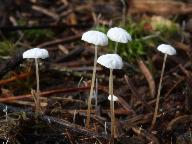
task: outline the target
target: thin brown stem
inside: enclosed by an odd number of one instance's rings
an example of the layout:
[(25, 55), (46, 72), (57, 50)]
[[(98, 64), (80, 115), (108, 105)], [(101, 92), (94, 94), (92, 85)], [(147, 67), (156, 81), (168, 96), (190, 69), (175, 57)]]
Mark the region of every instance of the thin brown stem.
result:
[(91, 102), (93, 95), (94, 86), (95, 82), (96, 72), (97, 56), (97, 46), (95, 46), (95, 50), (94, 63), (93, 71), (91, 85), (90, 94), (88, 99), (88, 103), (87, 116), (86, 124), (86, 128), (90, 128), (90, 118), (91, 106)]
[(112, 142), (114, 140), (115, 126), (115, 119), (114, 108), (113, 93), (113, 69), (110, 69), (109, 82), (109, 95), (111, 95), (110, 105), (111, 113), (111, 136)]
[(38, 60), (36, 57), (35, 59), (36, 73), (36, 80), (37, 84), (36, 91), (36, 97), (35, 95), (36, 101), (36, 112), (39, 113), (40, 111), (40, 92), (39, 79), (39, 73)]
[(167, 54), (165, 54), (162, 68), (160, 80), (158, 90), (156, 101), (155, 109), (153, 118), (151, 126), (150, 130), (151, 128), (152, 130), (156, 122), (158, 112), (159, 106), (160, 95), (161, 93), (162, 81), (165, 68), (166, 58), (167, 60)]

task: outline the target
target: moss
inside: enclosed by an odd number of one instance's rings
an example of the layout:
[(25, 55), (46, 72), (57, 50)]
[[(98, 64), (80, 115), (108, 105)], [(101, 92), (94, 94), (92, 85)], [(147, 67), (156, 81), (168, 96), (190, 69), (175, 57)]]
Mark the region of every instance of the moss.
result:
[(14, 44), (10, 41), (6, 40), (2, 41), (0, 41), (0, 56), (7, 56), (12, 54), (16, 52), (16, 48)]
[(54, 32), (48, 29), (32, 29), (30, 30), (25, 30), (24, 33), (25, 37), (30, 41), (35, 42), (42, 40), (44, 40), (48, 38), (52, 38), (55, 34)]
[[(24, 35), (26, 39), (32, 42), (36, 42), (47, 39), (54, 37), (55, 34), (52, 30), (48, 29), (30, 29), (22, 31), (24, 32)], [(17, 20), (18, 27), (19, 26), (26, 26), (28, 25), (28, 21), (25, 19), (21, 19)]]
[[(141, 38), (143, 33), (145, 33), (143, 29), (145, 23), (143, 20), (141, 23), (137, 23), (133, 22), (130, 20), (126, 26), (119, 26), (125, 29), (132, 35), (133, 39), (134, 40), (129, 42), (126, 44), (122, 44), (120, 43), (119, 42), (117, 51), (120, 56), (123, 57), (124, 60), (133, 61), (135, 61), (137, 58), (142, 56), (146, 54), (145, 45), (146, 42)], [(106, 26), (98, 26), (94, 29), (105, 33), (110, 29)], [(109, 40), (109, 46), (108, 44), (109, 50), (109, 52), (114, 52), (115, 44), (116, 43)]]
[[(134, 21), (132, 18), (128, 18), (127, 21), (126, 25), (121, 25), (120, 23), (119, 27), (121, 27), (128, 31), (132, 36), (132, 41), (131, 41), (126, 44), (119, 44), (118, 47), (118, 54), (125, 60), (132, 62), (136, 61), (139, 58), (146, 57), (150, 57), (150, 55), (153, 50), (152, 48), (156, 47), (158, 45), (166, 40), (172, 39), (176, 37), (178, 37), (178, 33), (180, 30), (177, 23), (173, 22), (170, 20), (164, 20), (165, 22), (160, 21), (155, 21), (155, 29), (153, 26), (151, 22), (151, 19), (142, 19), (138, 21)], [(94, 28), (94, 29), (102, 32), (106, 34), (109, 29), (109, 27), (101, 25)], [(115, 42), (109, 41), (109, 52), (114, 52), (115, 44)], [(159, 20), (159, 16), (158, 19)]]

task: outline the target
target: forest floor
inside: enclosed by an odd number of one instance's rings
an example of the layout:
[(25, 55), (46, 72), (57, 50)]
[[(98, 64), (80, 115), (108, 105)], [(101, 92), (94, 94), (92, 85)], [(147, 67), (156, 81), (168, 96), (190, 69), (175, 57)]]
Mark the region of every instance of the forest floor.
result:
[[(0, 5), (0, 97), (0, 143), (21, 144), (103, 144), (111, 143), (111, 121), (110, 104), (108, 100), (108, 83), (109, 70), (101, 66), (97, 65), (97, 86), (95, 89), (95, 96), (92, 100), (91, 119), (91, 125), (89, 129), (85, 127), (87, 108), (87, 101), (91, 83), (94, 55), (94, 50), (92, 45), (88, 44), (81, 40), (82, 34), (89, 30), (97, 30), (106, 33), (112, 27), (121, 27), (127, 30), (132, 36), (132, 40), (127, 44), (119, 44), (117, 53), (123, 58), (124, 66), (122, 70), (114, 70), (114, 93), (119, 99), (115, 104), (116, 131), (114, 143), (121, 144), (192, 144), (192, 53), (191, 49), (192, 43), (192, 3), (189, 1), (156, 0), (132, 0), (129, 2), (122, 0), (101, 0), (95, 1), (73, 0), (58, 0), (54, 1), (44, 0), (1, 0)], [(39, 61), (40, 73), (40, 88), (41, 114), (37, 116), (35, 112), (35, 107), (34, 96), (32, 92), (36, 88), (35, 65), (34, 60), (26, 60), (22, 58), (22, 53), (27, 50), (35, 47), (46, 48), (49, 52), (49, 58)], [(177, 54), (173, 56), (168, 56), (164, 73), (161, 92), (159, 109), (156, 123), (152, 129), (151, 124), (153, 116), (163, 61), (163, 54), (157, 51), (157, 46), (162, 43), (169, 44), (176, 48)], [(115, 45), (112, 41), (109, 41), (109, 45), (104, 47), (99, 47), (98, 55), (109, 53), (113, 53)]]

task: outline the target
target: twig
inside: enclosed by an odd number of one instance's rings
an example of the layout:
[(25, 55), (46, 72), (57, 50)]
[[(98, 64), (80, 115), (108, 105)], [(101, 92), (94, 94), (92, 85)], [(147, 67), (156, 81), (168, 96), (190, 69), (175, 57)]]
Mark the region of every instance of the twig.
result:
[(142, 13), (147, 12), (156, 14), (165, 15), (170, 14), (168, 15), (175, 14), (173, 15), (184, 14), (188, 14), (192, 13), (192, 4), (187, 4), (183, 2), (175, 1), (164, 1), (148, 0), (142, 1), (144, 0), (133, 0), (132, 3), (131, 7), (130, 5), (131, 10), (129, 10), (133, 13)]
[(29, 72), (25, 72), (27, 73), (22, 73), (20, 74), (7, 79), (0, 80), (0, 85), (4, 85), (19, 79), (23, 79), (31, 75), (33, 73)]
[(49, 46), (58, 44), (63, 43), (68, 43), (72, 41), (79, 40), (80, 40), (82, 34), (77, 34), (79, 35), (70, 36), (66, 38), (53, 40), (54, 41), (49, 41), (36, 46), (37, 47), (48, 47)]
[[(61, 89), (58, 89), (52, 90), (41, 92), (41, 96), (46, 96), (56, 93), (63, 93), (76, 92), (85, 91), (89, 89), (91, 87), (80, 87), (78, 88)], [(25, 95), (16, 96), (12, 97), (14, 96), (4, 98), (0, 98), (0, 102), (3, 102), (15, 100), (28, 98), (32, 98), (32, 94), (29, 94)]]
[(10, 31), (25, 30), (40, 29), (56, 29), (63, 30), (71, 28), (77, 28), (79, 29), (86, 28), (86, 29), (92, 26), (94, 24), (90, 23), (80, 23), (82, 24), (74, 25), (65, 24), (61, 25), (44, 25), (28, 26), (29, 25), (21, 26), (0, 26), (0, 30), (4, 32), (5, 31), (11, 32)]
[(170, 94), (179, 84), (185, 80), (185, 78), (183, 77), (178, 80), (177, 81), (167, 92), (164, 97), (165, 98), (167, 98)]
[(136, 113), (135, 112), (131, 107), (122, 97), (118, 96), (119, 101), (117, 102), (120, 103), (127, 112), (132, 112), (135, 116)]
[[(114, 110), (115, 114), (120, 115), (125, 115), (129, 114), (130, 110), (129, 112), (126, 110), (122, 108), (118, 109), (116, 109)], [(86, 114), (86, 110), (82, 110), (84, 109), (80, 110), (82, 109), (78, 110), (68, 110), (68, 112), (72, 114), (76, 111), (76, 113), (82, 113)], [(108, 113), (111, 111), (109, 110), (102, 110), (102, 113)], [(96, 113), (96, 110), (91, 110), (91, 113)]]
[[(9, 17), (10, 20), (14, 26), (18, 26), (16, 19), (12, 16)], [(24, 33), (23, 35), (22, 31), (18, 30), (18, 34), (21, 36), (19, 37), (23, 37)]]
[(135, 115), (135, 116), (128, 119), (129, 120), (120, 121), (121, 125), (123, 125), (124, 128), (130, 128), (132, 126), (136, 126), (140, 124), (144, 124), (145, 123), (150, 122), (150, 121), (152, 117), (152, 113), (146, 113), (148, 114), (143, 114)]
[(42, 119), (47, 121), (50, 122), (59, 124), (72, 131), (78, 132), (78, 133), (92, 137), (102, 138), (105, 139), (109, 139), (109, 137), (105, 135), (98, 134), (94, 132), (88, 130), (78, 125), (76, 125), (72, 123), (70, 123), (67, 121), (60, 119), (49, 116), (43, 116)]
[(56, 59), (55, 62), (61, 62), (66, 61), (72, 59), (73, 59), (81, 54), (85, 49), (81, 47), (78, 47), (76, 48), (71, 51), (66, 55), (63, 56)]
[(126, 75), (124, 75), (125, 80), (128, 86), (133, 94), (137, 100), (141, 101), (141, 102), (147, 109), (151, 111), (152, 109), (152, 107), (148, 104), (146, 103), (144, 99), (141, 99), (136, 89), (132, 84), (128, 76)]
[(150, 143), (155, 144), (160, 144), (157, 138), (156, 137), (149, 133), (145, 130), (144, 129), (142, 130), (138, 128), (134, 127), (132, 127), (132, 129), (136, 134), (141, 136), (144, 137), (150, 141)]
[(156, 85), (155, 87), (155, 82), (151, 73), (147, 67), (142, 60), (138, 60), (137, 62), (139, 66), (140, 69), (144, 75), (149, 85), (151, 97), (154, 98), (155, 94), (155, 89)]
[(179, 116), (173, 119), (168, 123), (167, 128), (168, 131), (172, 130), (180, 123), (186, 123), (187, 122), (192, 123), (192, 115), (181, 115), (183, 116)]
[(42, 13), (46, 15), (51, 17), (56, 20), (59, 20), (59, 15), (51, 11), (39, 6), (35, 5), (33, 5), (32, 8), (34, 10)]

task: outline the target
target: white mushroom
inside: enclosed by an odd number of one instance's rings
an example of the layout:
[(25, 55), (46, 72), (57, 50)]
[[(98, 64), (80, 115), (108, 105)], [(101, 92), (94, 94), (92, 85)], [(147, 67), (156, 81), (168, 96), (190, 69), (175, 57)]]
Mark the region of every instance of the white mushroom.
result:
[(44, 59), (50, 56), (49, 55), (49, 54), (47, 50), (46, 49), (34, 48), (32, 49), (30, 49), (26, 51), (23, 53), (23, 57), (24, 59), (27, 58), (35, 58), (33, 59), (38, 58)]
[(108, 54), (100, 56), (97, 60), (97, 64), (98, 63), (107, 68), (112, 69), (122, 69), (123, 65), (122, 58), (117, 54)]
[(107, 36), (103, 33), (98, 31), (92, 30), (85, 32), (82, 36), (81, 40), (82, 40), (95, 45), (98, 46), (104, 46), (108, 45), (108, 40)]
[(113, 94), (113, 98), (112, 98), (110, 94), (108, 97), (109, 102), (110, 101), (113, 99), (113, 101), (118, 101), (118, 97), (114, 95)]
[(40, 93), (39, 78), (39, 71), (38, 62), (38, 58), (44, 59), (50, 56), (49, 55), (49, 54), (47, 50), (46, 49), (34, 48), (32, 49), (30, 49), (26, 51), (23, 54), (23, 58), (25, 59), (29, 59), (27, 58), (31, 59), (31, 58), (35, 59), (36, 72), (36, 76), (37, 86), (35, 98), (36, 98), (36, 112), (39, 113), (40, 111)]
[(168, 55), (175, 55), (176, 53), (175, 47), (174, 49), (171, 45), (164, 44), (162, 44), (158, 46), (157, 49), (158, 50), (162, 52), (163, 54), (164, 52), (164, 57), (163, 64), (161, 72), (160, 80), (158, 90), (156, 101), (155, 109), (152, 122), (151, 125), (151, 129), (153, 129), (154, 125), (155, 125), (158, 111), (159, 107), (159, 103), (161, 91), (162, 81), (165, 68), (165, 66), (166, 60)]
[(129, 43), (127, 42), (132, 40), (132, 39), (130, 34), (125, 30), (119, 27), (113, 27), (115, 28), (110, 28), (108, 32), (107, 33), (107, 37), (108, 35), (109, 39), (116, 42), (115, 50), (115, 54), (117, 51), (118, 43)]
[(107, 36), (103, 33), (98, 31), (91, 30), (86, 32), (82, 35), (81, 41), (82, 40), (95, 45), (95, 49), (94, 64), (92, 78), (91, 85), (90, 94), (88, 100), (88, 107), (87, 114), (86, 127), (89, 128), (90, 126), (90, 116), (91, 104), (91, 100), (93, 96), (93, 92), (95, 81), (96, 74), (97, 54), (97, 50), (98, 46), (104, 46), (108, 45), (108, 40)]
[(122, 59), (119, 55), (115, 54), (105, 54), (107, 55), (103, 55), (98, 58), (97, 62), (103, 66), (110, 69), (109, 82), (109, 95), (111, 95), (112, 96), (110, 101), (111, 117), (111, 137), (114, 138), (115, 126), (115, 117), (114, 110), (113, 89), (113, 69), (122, 69), (123, 65)]
[(171, 55), (175, 55), (176, 53), (175, 47), (174, 49), (171, 45), (163, 44), (162, 44), (158, 46), (157, 49), (159, 51), (165, 54)]

